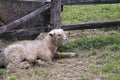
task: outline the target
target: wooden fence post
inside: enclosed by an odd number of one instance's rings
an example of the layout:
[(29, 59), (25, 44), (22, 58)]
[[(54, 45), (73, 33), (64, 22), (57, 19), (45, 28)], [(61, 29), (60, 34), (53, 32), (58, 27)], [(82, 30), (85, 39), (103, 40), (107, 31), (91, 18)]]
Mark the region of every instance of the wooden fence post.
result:
[(61, 0), (51, 0), (51, 6), (50, 19), (50, 25), (53, 29), (57, 28), (55, 29), (60, 28), (61, 28), (61, 15), (60, 17), (61, 9)]

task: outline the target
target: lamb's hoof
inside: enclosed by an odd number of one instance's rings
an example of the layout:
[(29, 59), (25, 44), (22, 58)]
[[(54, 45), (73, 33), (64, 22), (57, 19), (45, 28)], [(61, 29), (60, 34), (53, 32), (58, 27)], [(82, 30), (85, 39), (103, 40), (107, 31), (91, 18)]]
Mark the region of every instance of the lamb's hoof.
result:
[(39, 60), (35, 60), (35, 65), (40, 66), (44, 66), (45, 65), (45, 61)]

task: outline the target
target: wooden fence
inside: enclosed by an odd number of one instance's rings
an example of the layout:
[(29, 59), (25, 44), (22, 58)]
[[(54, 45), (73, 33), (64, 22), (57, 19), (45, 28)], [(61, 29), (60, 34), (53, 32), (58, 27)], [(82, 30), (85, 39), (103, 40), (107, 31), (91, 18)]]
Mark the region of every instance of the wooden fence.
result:
[[(20, 39), (22, 37), (35, 36), (35, 37), (42, 32), (47, 32), (51, 30), (51, 29), (58, 28), (63, 28), (65, 30), (74, 30), (89, 29), (98, 28), (109, 27), (120, 26), (120, 20), (107, 21), (101, 22), (91, 22), (73, 25), (61, 25), (61, 17), (60, 19), (61, 7), (63, 5), (70, 5), (91, 4), (107, 4), (120, 3), (120, 0), (15, 0), (18, 1), (30, 1), (39, 2), (37, 3), (41, 2), (45, 2), (45, 4), (36, 10), (12, 22), (1, 27), (0, 28), (0, 38), (7, 39), (11, 39), (16, 38)], [(44, 11), (45, 11), (50, 8), (50, 26), (52, 27), (44, 27), (46, 26), (41, 27), (24, 29), (16, 30), (12, 30), (12, 29), (17, 27), (30, 19), (31, 19), (36, 16), (43, 12)], [(9, 0), (5, 0), (7, 1)]]

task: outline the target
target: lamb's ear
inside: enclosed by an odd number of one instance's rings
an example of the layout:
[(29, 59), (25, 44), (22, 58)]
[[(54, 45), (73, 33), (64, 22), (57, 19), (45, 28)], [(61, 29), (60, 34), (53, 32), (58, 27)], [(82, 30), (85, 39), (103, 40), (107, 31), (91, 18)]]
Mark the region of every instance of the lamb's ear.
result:
[(48, 33), (50, 34), (49, 35), (52, 37), (56, 34), (54, 33), (56, 32), (52, 31)]

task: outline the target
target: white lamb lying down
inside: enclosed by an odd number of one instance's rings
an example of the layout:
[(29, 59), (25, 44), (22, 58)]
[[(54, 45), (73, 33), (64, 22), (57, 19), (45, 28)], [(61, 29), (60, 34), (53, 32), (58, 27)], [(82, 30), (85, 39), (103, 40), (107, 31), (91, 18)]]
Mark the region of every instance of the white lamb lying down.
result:
[(16, 42), (6, 47), (3, 52), (4, 58), (4, 62), (0, 62), (0, 66), (5, 66), (7, 68), (27, 68), (31, 67), (36, 60), (40, 60), (50, 63), (52, 62), (52, 58), (56, 56), (54, 55), (61, 57), (73, 57), (77, 55), (74, 53), (68, 53), (64, 54), (56, 53), (58, 46), (65, 44), (68, 39), (63, 30), (61, 29), (55, 29), (51, 31), (47, 34), (47, 36), (42, 40), (28, 40)]

